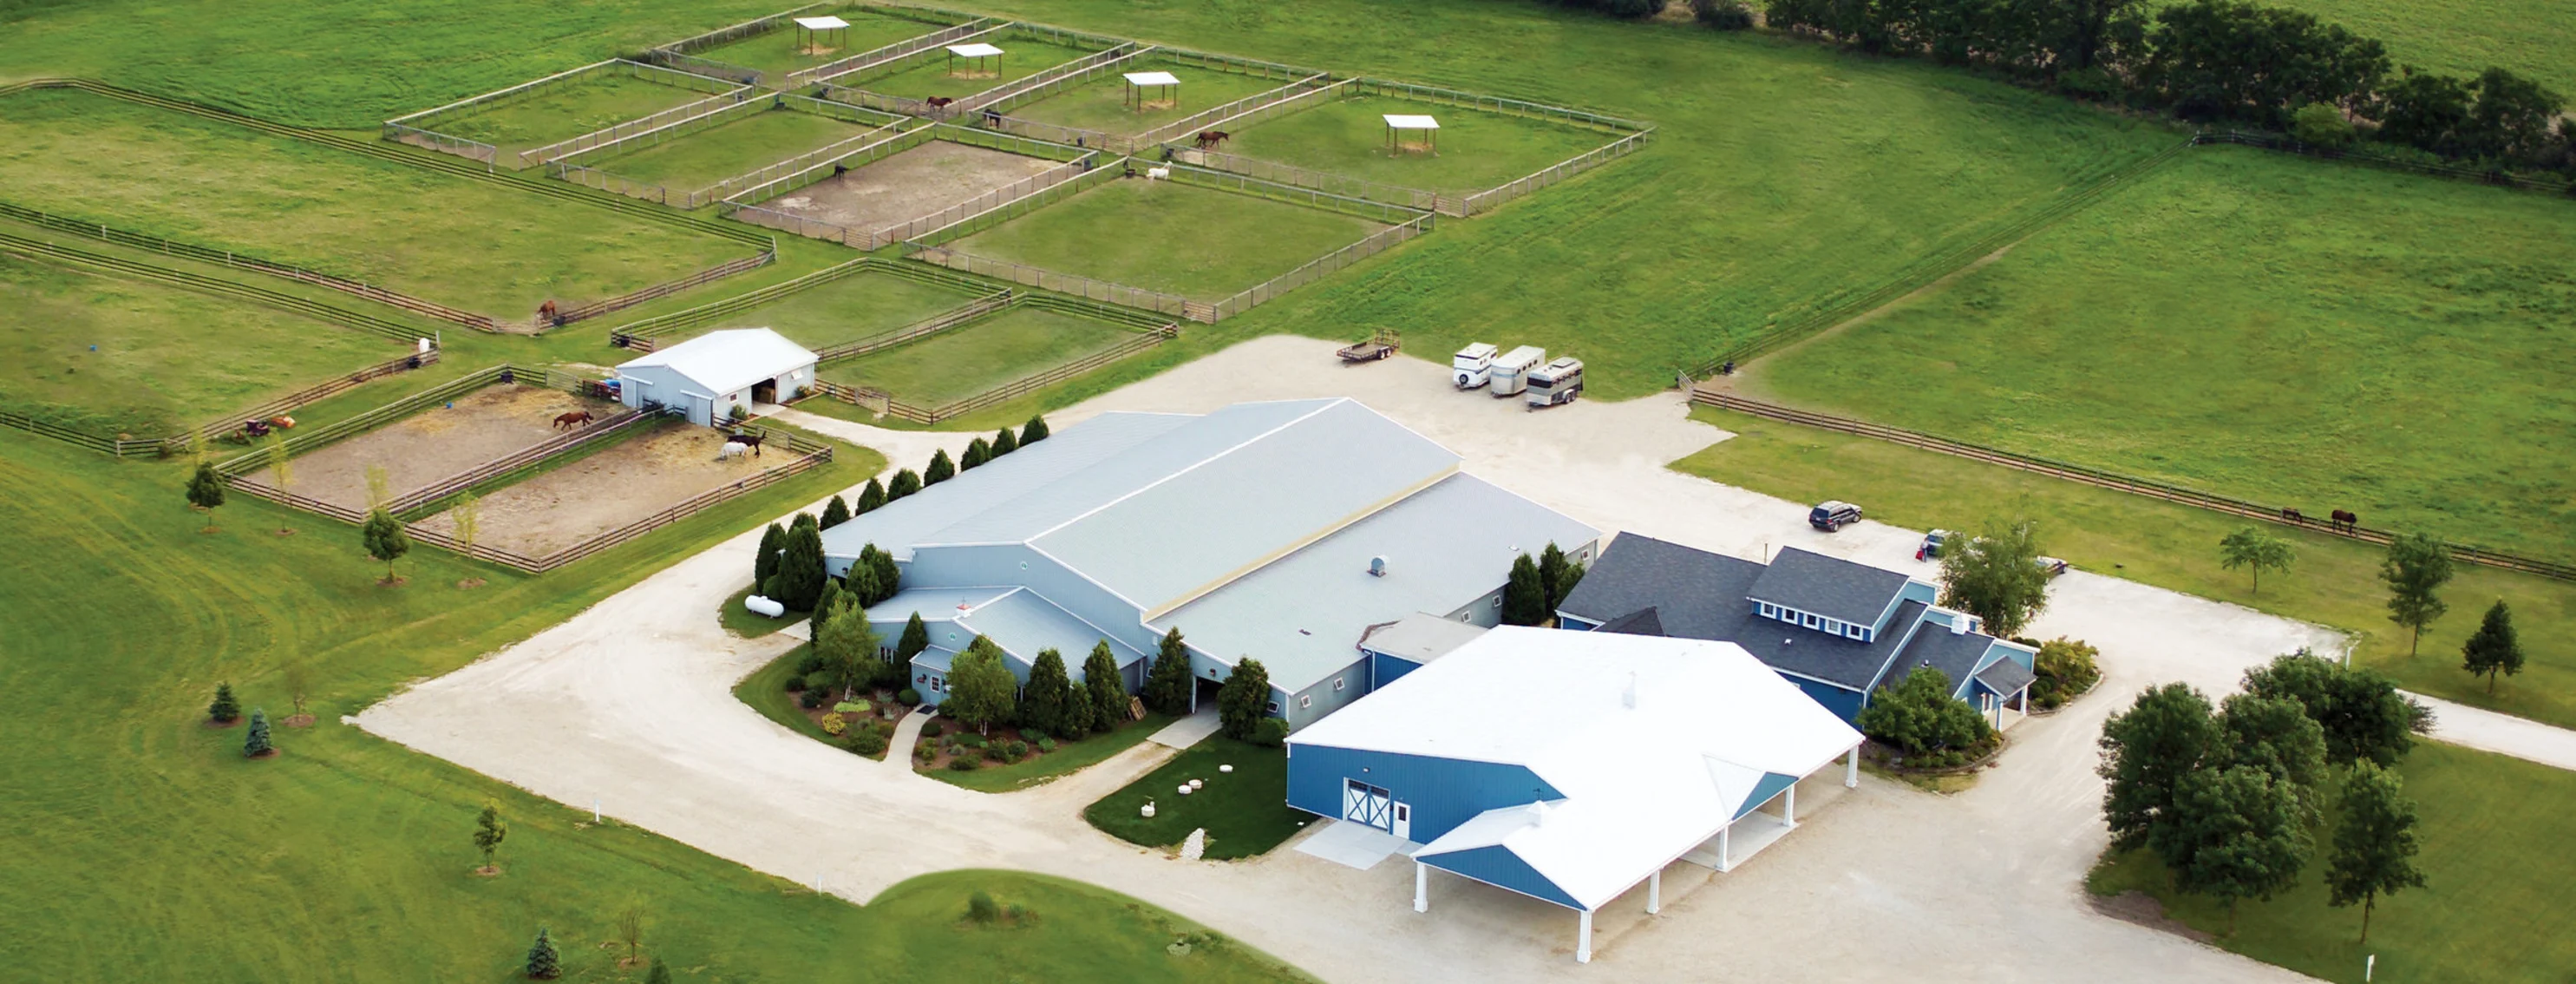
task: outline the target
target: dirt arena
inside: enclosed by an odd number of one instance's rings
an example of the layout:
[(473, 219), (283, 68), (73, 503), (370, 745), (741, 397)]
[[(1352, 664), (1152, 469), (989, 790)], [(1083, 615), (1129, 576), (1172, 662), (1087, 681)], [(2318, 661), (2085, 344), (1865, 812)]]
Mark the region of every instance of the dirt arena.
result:
[[(725, 436), (713, 429), (672, 422), (641, 436), (622, 439), (577, 461), (484, 495), (477, 543), (537, 558), (647, 517), (719, 486), (751, 477), (764, 468), (786, 465), (795, 455), (772, 448), (765, 457), (718, 462), (715, 455)], [(443, 512), (418, 522), (419, 527), (443, 534), (453, 534), (453, 514)]]
[(1059, 162), (938, 140), (762, 203), (760, 207), (863, 232), (871, 232), (925, 216), (1059, 166)]
[[(475, 466), (544, 441), (559, 433), (551, 424), (555, 415), (585, 408), (603, 418), (618, 409), (612, 404), (582, 399), (564, 391), (533, 385), (508, 384), (484, 387), (453, 401), (453, 406), (436, 406), (389, 425), (292, 458), (289, 491), (349, 509), (368, 508), (365, 468), (378, 464), (387, 470), (391, 495), (399, 496)], [(273, 473), (264, 468), (244, 478), (259, 484), (274, 486)]]

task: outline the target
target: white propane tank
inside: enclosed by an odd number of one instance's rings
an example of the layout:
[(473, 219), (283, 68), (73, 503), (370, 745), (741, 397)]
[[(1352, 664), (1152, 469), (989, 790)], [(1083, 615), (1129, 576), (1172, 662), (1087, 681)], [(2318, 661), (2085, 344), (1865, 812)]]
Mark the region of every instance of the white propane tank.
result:
[(785, 608), (781, 602), (756, 595), (752, 595), (745, 598), (744, 606), (746, 610), (771, 618), (784, 616)]

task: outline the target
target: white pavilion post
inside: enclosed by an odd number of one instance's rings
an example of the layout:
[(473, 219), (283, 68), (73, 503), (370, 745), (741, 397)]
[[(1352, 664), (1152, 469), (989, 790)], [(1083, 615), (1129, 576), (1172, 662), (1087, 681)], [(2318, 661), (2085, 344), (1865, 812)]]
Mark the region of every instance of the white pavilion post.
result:
[(1785, 790), (1784, 811), (1784, 827), (1788, 829), (1795, 829), (1798, 825), (1796, 819), (1796, 786), (1794, 783)]
[(1578, 942), (1575, 958), (1578, 963), (1588, 964), (1592, 954), (1592, 934), (1593, 914), (1591, 910), (1579, 910)]
[(1719, 839), (1720, 846), (1718, 871), (1723, 872), (1731, 871), (1731, 822), (1726, 826), (1721, 828)]
[(1427, 865), (1417, 859), (1416, 866), (1415, 893), (1413, 907), (1417, 913), (1427, 912)]
[(1847, 753), (1846, 770), (1844, 785), (1848, 788), (1856, 788), (1858, 780), (1858, 759), (1860, 751), (1860, 746), (1856, 745)]
[(1661, 868), (1650, 875), (1649, 884), (1649, 894), (1645, 911), (1650, 915), (1658, 914), (1660, 909), (1660, 890)]

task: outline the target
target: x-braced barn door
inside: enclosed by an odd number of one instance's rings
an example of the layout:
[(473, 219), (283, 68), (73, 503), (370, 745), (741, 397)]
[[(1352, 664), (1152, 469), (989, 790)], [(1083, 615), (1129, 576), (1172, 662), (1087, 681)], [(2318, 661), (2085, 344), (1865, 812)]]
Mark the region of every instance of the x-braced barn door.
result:
[(1388, 789), (1372, 786), (1357, 780), (1346, 780), (1343, 819), (1386, 830), (1392, 827), (1390, 812), (1391, 795)]

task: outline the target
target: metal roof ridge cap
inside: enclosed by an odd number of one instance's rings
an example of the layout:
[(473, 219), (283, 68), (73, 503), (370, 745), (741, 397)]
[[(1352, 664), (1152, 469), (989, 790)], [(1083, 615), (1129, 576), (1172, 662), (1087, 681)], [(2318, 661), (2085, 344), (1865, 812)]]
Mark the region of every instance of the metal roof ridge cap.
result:
[[(1110, 500), (1040, 531), (1030, 534), (1024, 542), (1034, 545), (1036, 541), (1239, 451), (1307, 420), (1341, 402), (1356, 402), (1347, 397), (1336, 397), (1307, 412), (1214, 453), (1202, 457), (1189, 465), (1126, 492)], [(1272, 402), (1296, 402), (1284, 400)]]

